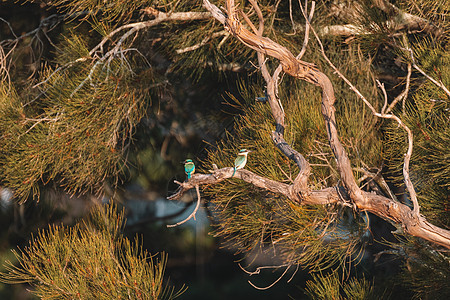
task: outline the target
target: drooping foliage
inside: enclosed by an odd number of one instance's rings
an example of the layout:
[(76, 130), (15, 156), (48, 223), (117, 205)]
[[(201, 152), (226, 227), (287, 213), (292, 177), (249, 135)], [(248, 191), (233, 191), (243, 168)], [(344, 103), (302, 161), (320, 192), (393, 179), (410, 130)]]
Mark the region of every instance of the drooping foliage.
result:
[[(59, 0), (50, 5), (65, 17), (60, 28), (52, 27), (50, 51), (38, 57), (35, 70), (23, 74), (20, 67), (2, 69), (0, 90), (0, 184), (13, 189), (16, 198), (25, 202), (31, 195), (38, 199), (41, 189), (56, 184), (63, 187), (70, 193), (101, 192), (104, 182), (117, 182), (129, 165), (128, 152), (141, 133), (137, 128), (154, 126), (160, 134), (186, 142), (180, 131), (196, 131), (203, 138), (204, 129), (224, 126), (214, 115), (199, 117), (206, 103), (221, 102), (221, 95), (209, 95), (205, 103), (197, 100), (191, 82), (199, 83), (203, 90), (216, 90), (216, 79), (225, 78), (224, 82), (244, 77), (237, 92), (223, 97), (238, 114), (234, 126), (216, 146), (211, 147), (202, 163), (205, 173), (215, 164), (220, 167), (231, 166), (238, 150), (244, 148), (252, 150), (246, 168), (269, 179), (291, 183), (298, 171), (296, 165), (281, 154), (272, 143), (271, 134), (275, 127), (269, 106), (254, 99), (265, 95), (265, 88), (258, 73), (256, 53), (226, 32), (221, 24), (210, 18), (193, 21), (166, 21), (125, 36), (132, 24), (158, 19), (159, 13), (204, 12), (200, 1), (129, 1)], [(428, 0), (395, 1), (395, 7), (384, 1), (317, 1), (312, 24), (321, 38), (328, 56), (341, 71), (369, 100), (377, 111), (390, 104), (407, 86), (409, 64), (413, 64), (445, 86), (450, 87), (448, 32), (449, 28), (448, 3)], [(371, 233), (370, 217), (341, 206), (301, 206), (237, 180), (230, 180), (204, 190), (213, 209), (217, 235), (238, 252), (248, 253), (257, 247), (282, 258), (284, 263), (321, 270), (360, 260), (366, 239)], [(302, 60), (315, 63), (332, 80), (337, 98), (336, 113), (340, 138), (349, 154), (355, 177), (364, 190), (379, 193), (410, 204), (403, 183), (402, 170), (407, 144), (405, 132), (391, 121), (377, 119), (325, 62), (311, 33), (307, 51)], [(422, 213), (434, 224), (449, 228), (449, 97), (413, 65), (408, 92), (391, 110), (414, 132), (414, 147), (411, 162), (411, 177), (418, 194)], [(309, 184), (313, 190), (341, 185), (325, 131), (318, 87), (283, 76), (277, 93), (286, 114), (286, 141), (305, 156), (312, 168)], [(296, 1), (258, 0), (265, 19), (264, 35), (286, 47), (296, 55), (300, 51), (305, 31), (304, 18)], [(442, 287), (448, 275), (444, 268), (428, 281), (420, 279), (425, 270), (439, 270), (428, 259), (435, 250), (424, 244), (420, 251), (402, 239), (393, 248), (411, 251), (418, 258), (405, 264), (405, 276), (420, 295), (425, 297), (434, 290), (419, 287)], [(340, 295), (363, 295), (371, 290), (367, 281), (338, 287), (336, 277), (314, 277), (322, 285), (309, 284), (310, 297), (334, 290)], [(249, 1), (234, 1), (255, 25), (258, 19)], [(161, 160), (158, 143), (150, 142), (153, 148), (144, 153), (156, 164)], [(152, 165), (144, 169), (153, 176), (167, 176), (171, 168), (158, 169)], [(5, 61), (16, 65), (24, 52), (14, 51)], [(442, 266), (449, 256), (444, 252), (438, 252), (435, 264)], [(266, 64), (272, 72), (279, 62), (268, 58)], [(168, 91), (179, 97), (184, 106), (176, 106)], [(21, 50), (34, 43), (25, 38), (18, 45)], [(387, 99), (377, 86), (376, 79), (384, 84)], [(5, 50), (15, 49), (10, 42), (0, 44)], [(224, 1), (213, 1), (220, 7)], [(151, 141), (157, 140), (156, 134), (152, 134)], [(106, 36), (105, 43), (96, 47)], [(170, 126), (159, 126), (166, 121)]]
[(364, 278), (358, 280), (354, 278), (347, 279), (343, 282), (336, 273), (327, 275), (317, 274), (312, 274), (312, 280), (307, 281), (306, 286), (306, 293), (310, 299), (338, 300), (339, 299), (381, 299), (386, 295), (376, 293), (372, 284)]
[[(0, 167), (1, 171), (0, 180), (7, 186), (14, 189), (16, 197), (21, 201), (27, 200), (30, 193), (38, 199), (40, 186), (53, 180), (61, 183), (71, 194), (89, 191), (97, 192), (105, 179), (117, 177), (125, 162), (124, 151), (129, 143), (135, 127), (145, 112), (145, 100), (149, 96), (148, 86), (153, 78), (148, 70), (130, 69), (122, 60), (112, 59), (101, 63), (92, 71), (89, 61), (83, 61), (63, 71), (49, 67), (42, 71), (42, 83), (39, 87), (41, 93), (36, 100), (34, 93), (26, 99), (20, 98), (13, 85), (7, 87), (3, 82), (0, 103), (2, 114), (2, 133), (5, 137), (1, 142), (2, 151)], [(58, 62), (61, 67), (71, 63), (66, 60), (75, 57), (84, 57), (88, 52), (87, 46), (79, 36), (74, 35), (66, 39), (63, 46), (59, 50), (62, 54)]]
[(34, 288), (32, 292), (42, 299), (112, 299), (128, 298), (133, 299), (172, 299), (177, 297), (183, 290), (176, 292), (174, 288), (164, 284), (164, 271), (167, 257), (164, 253), (158, 258), (144, 250), (138, 245), (138, 239), (132, 242), (123, 236), (124, 216), (114, 205), (97, 206), (86, 221), (80, 222), (72, 228), (55, 225), (39, 232), (30, 242), (29, 246), (18, 252), (13, 252), (19, 262), (18, 266), (10, 264), (6, 267), (6, 271), (0, 274), (0, 281), (8, 283), (30, 283)]

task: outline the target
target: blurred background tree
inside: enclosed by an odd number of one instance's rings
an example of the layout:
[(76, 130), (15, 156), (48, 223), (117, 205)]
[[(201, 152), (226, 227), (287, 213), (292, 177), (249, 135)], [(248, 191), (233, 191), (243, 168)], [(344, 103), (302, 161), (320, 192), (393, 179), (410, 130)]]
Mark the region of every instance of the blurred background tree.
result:
[[(181, 297), (201, 299), (256, 296), (269, 299), (275, 295), (321, 299), (343, 297), (358, 299), (389, 297), (447, 299), (450, 293), (448, 282), (450, 260), (446, 251), (425, 241), (394, 233), (396, 227), (378, 217), (343, 206), (302, 206), (238, 180), (228, 180), (202, 190), (202, 210), (184, 226), (165, 228), (186, 217), (196, 199), (194, 193), (186, 195), (178, 204), (163, 199), (177, 190), (173, 180), (184, 181), (181, 160), (194, 158), (198, 172), (205, 173), (215, 164), (220, 168), (232, 165), (239, 148), (252, 149), (246, 169), (270, 179), (290, 183), (298, 172), (297, 166), (276, 149), (270, 137), (274, 127), (270, 108), (264, 103), (265, 87), (257, 66), (256, 53), (233, 37), (202, 7), (202, 1), (121, 1), (0, 1), (0, 183), (2, 206), (2, 256), (12, 260), (10, 248), (26, 246), (31, 233), (50, 224), (62, 223), (85, 235), (89, 228), (74, 224), (99, 203), (114, 202), (125, 208), (127, 222), (123, 232), (128, 238), (141, 233), (140, 245), (151, 253), (168, 252), (167, 271), (176, 287), (186, 283), (189, 289)], [(371, 102), (378, 111), (385, 105), (383, 92), (376, 85), (376, 79), (385, 85), (388, 109), (397, 115), (414, 132), (414, 148), (411, 166), (411, 175), (423, 213), (433, 224), (449, 229), (450, 220), (449, 173), (449, 96), (425, 76), (432, 77), (446, 87), (450, 87), (449, 3), (426, 0), (393, 1), (375, 0), (353, 1), (316, 1), (312, 25), (319, 34), (328, 56), (339, 69)], [(404, 132), (393, 122), (376, 118), (329, 66), (320, 53), (319, 45), (312, 37), (302, 59), (314, 63), (331, 79), (335, 89), (338, 130), (361, 188), (412, 205), (403, 185), (402, 164), (407, 142)], [(341, 184), (320, 111), (320, 91), (307, 83), (283, 75), (278, 91), (286, 116), (285, 138), (290, 145), (305, 156), (312, 168), (309, 184), (313, 190)], [(287, 0), (258, 0), (265, 20), (265, 35), (296, 54), (302, 47), (306, 26), (298, 2)], [(256, 25), (259, 18), (248, 1), (235, 1)], [(13, 286), (2, 286), (5, 297), (18, 297)], [(250, 274), (253, 286), (266, 287), (279, 280), (272, 288), (260, 292), (246, 282)], [(272, 71), (279, 64), (274, 60), (267, 60), (267, 66)], [(49, 229), (37, 237), (45, 237), (56, 232)]]

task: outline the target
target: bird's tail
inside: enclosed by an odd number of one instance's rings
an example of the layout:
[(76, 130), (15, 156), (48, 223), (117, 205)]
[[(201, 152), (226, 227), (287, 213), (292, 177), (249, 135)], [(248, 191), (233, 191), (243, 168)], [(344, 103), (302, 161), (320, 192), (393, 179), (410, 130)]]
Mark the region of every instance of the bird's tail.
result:
[(189, 172), (188, 172), (186, 173), (187, 177), (188, 181), (191, 177), (191, 173)]
[(235, 168), (237, 167), (232, 168), (234, 169), (233, 174), (231, 177), (233, 177), (235, 174), (237, 169)]

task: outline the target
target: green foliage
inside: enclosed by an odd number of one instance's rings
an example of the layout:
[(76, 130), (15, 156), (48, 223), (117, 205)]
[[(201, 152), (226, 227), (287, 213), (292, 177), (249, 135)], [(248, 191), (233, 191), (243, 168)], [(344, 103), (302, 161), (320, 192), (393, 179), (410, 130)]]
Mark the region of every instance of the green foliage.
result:
[[(398, 112), (405, 124), (412, 130), (414, 137), (414, 146), (411, 161), (411, 177), (418, 193), (419, 201), (423, 212), (429, 219), (438, 224), (446, 226), (450, 226), (450, 218), (448, 212), (450, 198), (448, 196), (450, 192), (450, 166), (448, 162), (450, 158), (450, 133), (448, 129), (450, 125), (448, 110), (450, 106), (450, 100), (444, 92), (430, 81), (420, 83), (412, 96), (412, 102), (408, 105), (403, 113)], [(438, 78), (446, 86), (450, 86), (450, 56), (449, 51), (434, 43), (426, 40), (414, 47), (414, 52), (421, 67), (431, 76)], [(385, 157), (389, 165), (396, 173), (395, 179), (399, 185), (403, 185), (401, 169), (407, 146), (407, 141), (405, 132), (398, 129), (395, 124), (390, 124), (387, 128)]]
[(313, 280), (309, 280), (306, 284), (306, 288), (305, 293), (312, 299), (324, 299), (335, 300), (340, 299), (340, 284), (339, 279), (337, 275), (332, 274), (328, 276), (324, 276), (316, 274), (312, 274)]
[(372, 284), (364, 278), (359, 280), (353, 277), (342, 282), (336, 272), (328, 275), (316, 274), (312, 274), (312, 280), (307, 281), (305, 293), (312, 299), (325, 300), (356, 299), (354, 300), (386, 299), (376, 294)]
[[(286, 263), (297, 264), (318, 270), (342, 264), (348, 258), (358, 260), (360, 248), (359, 238), (365, 229), (365, 223), (358, 216), (348, 215), (344, 208), (319, 206), (309, 207), (295, 205), (285, 198), (258, 189), (247, 183), (233, 180), (210, 187), (204, 192), (211, 196), (215, 213), (219, 221), (216, 230), (216, 236), (224, 237), (229, 245), (240, 252), (246, 253), (255, 248), (276, 245)], [(274, 128), (273, 119), (269, 105), (253, 101), (255, 97), (265, 93), (257, 82), (248, 89), (249, 83), (241, 83), (241, 95), (246, 100), (245, 104), (231, 96), (230, 104), (243, 110), (242, 116), (237, 120), (234, 136), (229, 136), (210, 153), (205, 165), (217, 164), (219, 168), (233, 165), (233, 161), (239, 149), (245, 148), (254, 151), (249, 154), (246, 168), (262, 176), (282, 182), (291, 183), (298, 171), (297, 166), (281, 154), (273, 144), (270, 134)], [(320, 111), (320, 91), (308, 84), (285, 78), (278, 92), (286, 113), (286, 141), (301, 153), (305, 154), (312, 166), (310, 185), (314, 190), (338, 184), (339, 177), (327, 140), (323, 118)], [(348, 147), (353, 166), (375, 165), (379, 162), (381, 142), (375, 131), (376, 122), (371, 113), (364, 109), (364, 105), (342, 85), (337, 85), (339, 130), (342, 135), (342, 140)], [(359, 75), (369, 72), (362, 63), (359, 72), (350, 76), (360, 85), (368, 78)], [(353, 56), (346, 56), (347, 64), (355, 64)], [(370, 87), (364, 90), (374, 93)]]
[(449, 3), (446, 1), (419, 0), (410, 1), (409, 0), (401, 0), (403, 1), (398, 1), (398, 5), (405, 10), (410, 13), (424, 18), (433, 22), (433, 25), (442, 28), (442, 37), (448, 40), (448, 33), (450, 29), (450, 20)]
[(121, 234), (125, 220), (122, 212), (118, 213), (114, 205), (95, 208), (88, 219), (70, 228), (62, 226), (53, 226), (39, 232), (25, 249), (19, 252), (13, 251), (19, 263), (18, 267), (10, 263), (6, 267), (6, 271), (0, 274), (0, 281), (11, 284), (20, 283), (27, 283), (34, 286), (33, 293), (43, 299), (167, 299), (177, 298), (183, 290), (174, 294), (174, 288), (163, 283), (165, 265), (167, 258), (165, 254), (161, 254), (161, 258), (156, 258), (138, 246), (138, 241), (131, 242)]
[(94, 0), (79, 0), (75, 1), (61, 0), (57, 0), (52, 2), (51, 5), (67, 12), (67, 14), (72, 15), (83, 12), (88, 12), (93, 15), (96, 15), (100, 13), (105, 21), (110, 21), (124, 19), (129, 19), (137, 10), (151, 6), (155, 2), (161, 2), (164, 4), (171, 1), (157, 1), (149, 0), (133, 1), (119, 0), (109, 1), (106, 6), (104, 1)]
[(149, 98), (149, 86), (153, 79), (151, 69), (143, 70), (135, 65), (142, 62), (139, 57), (130, 56), (124, 65), (124, 60), (116, 59), (97, 61), (94, 69), (87, 60), (76, 63), (70, 62), (75, 57), (86, 57), (87, 46), (80, 36), (74, 35), (65, 39), (56, 58), (61, 66), (73, 65), (60, 71), (49, 67), (42, 72), (41, 97), (24, 102), (13, 88), (2, 83), (0, 98), (0, 107), (2, 117), (0, 126), (4, 137), (0, 143), (2, 159), (0, 163), (0, 180), (15, 191), (15, 195), (21, 202), (26, 201), (31, 193), (35, 198), (39, 198), (39, 186), (50, 181), (59, 181), (70, 193), (99, 192), (105, 179), (116, 178), (125, 164), (125, 152), (135, 127), (146, 111), (146, 102)]

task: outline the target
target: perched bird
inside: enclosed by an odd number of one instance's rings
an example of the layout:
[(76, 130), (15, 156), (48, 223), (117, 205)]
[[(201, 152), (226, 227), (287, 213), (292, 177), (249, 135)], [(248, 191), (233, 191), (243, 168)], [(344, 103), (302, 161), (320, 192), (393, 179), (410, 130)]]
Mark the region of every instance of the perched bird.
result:
[(234, 171), (232, 177), (233, 177), (236, 172), (236, 170), (244, 168), (246, 164), (247, 160), (247, 154), (252, 152), (246, 149), (241, 149), (238, 154), (236, 160), (235, 158), (235, 162)]
[(184, 162), (184, 167), (186, 175), (188, 180), (191, 178), (192, 174), (194, 174), (195, 170), (195, 165), (192, 160), (193, 159), (186, 159)]

